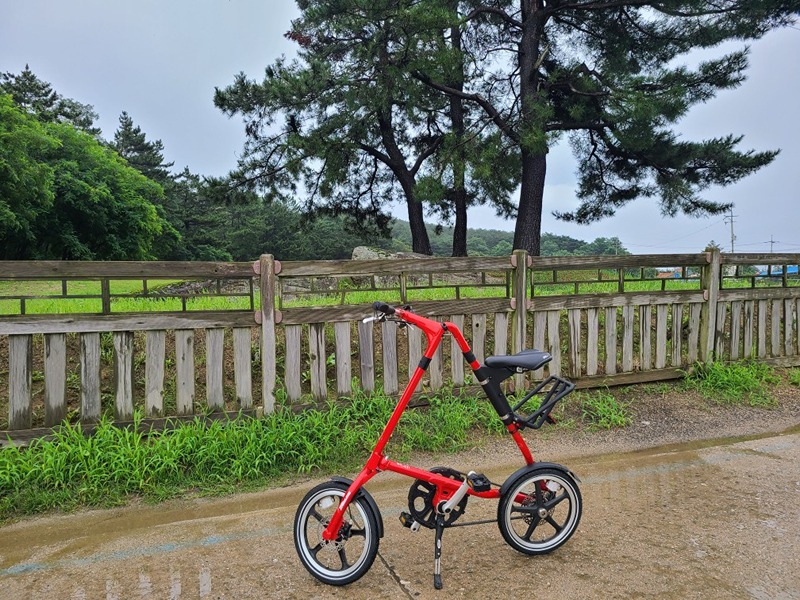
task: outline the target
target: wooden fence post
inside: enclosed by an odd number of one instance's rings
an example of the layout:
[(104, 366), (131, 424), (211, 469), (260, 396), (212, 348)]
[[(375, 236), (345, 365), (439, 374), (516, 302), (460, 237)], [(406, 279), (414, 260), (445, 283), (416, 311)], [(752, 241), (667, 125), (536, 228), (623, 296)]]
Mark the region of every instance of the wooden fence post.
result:
[(706, 253), (708, 264), (702, 268), (701, 282), (705, 301), (702, 305), (701, 312), (700, 343), (700, 360), (706, 363), (713, 361), (716, 337), (717, 306), (720, 288), (721, 254), (719, 248), (709, 248)]
[[(514, 250), (511, 259), (511, 263), (515, 270), (513, 277), (513, 302), (512, 307), (514, 307), (512, 333), (512, 353), (518, 353), (526, 348), (526, 341), (528, 298), (528, 270), (530, 258), (526, 250)], [(515, 375), (515, 390), (525, 390), (525, 374)]]
[(261, 338), (262, 384), (262, 397), (264, 414), (268, 414), (274, 411), (275, 398), (274, 393), (277, 375), (276, 368), (276, 346), (275, 299), (276, 275), (279, 270), (278, 264), (272, 255), (265, 254), (260, 257), (258, 265), (258, 272), (260, 276), (261, 318), (262, 333)]

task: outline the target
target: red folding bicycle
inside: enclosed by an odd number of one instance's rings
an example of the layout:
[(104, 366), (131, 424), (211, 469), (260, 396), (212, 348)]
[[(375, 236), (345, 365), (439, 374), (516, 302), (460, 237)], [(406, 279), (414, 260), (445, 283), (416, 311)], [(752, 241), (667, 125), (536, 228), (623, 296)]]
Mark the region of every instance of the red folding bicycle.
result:
[[(549, 353), (537, 350), (525, 350), (513, 355), (488, 357), (483, 365), (478, 362), (459, 328), (451, 322), (438, 322), (413, 313), (410, 307), (396, 308), (381, 302), (374, 302), (375, 316), (365, 318), (363, 322), (391, 320), (421, 328), (427, 339), (427, 348), (366, 464), (354, 480), (336, 476), (306, 493), (297, 510), (294, 523), (294, 543), (301, 562), (312, 575), (326, 584), (343, 585), (356, 581), (366, 573), (375, 559), (384, 530), (382, 518), (375, 501), (363, 485), (381, 471), (397, 472), (415, 479), (408, 492), (408, 512), (400, 513), (401, 524), (415, 532), (424, 527), (435, 530), (434, 561), (434, 587), (442, 589), (441, 568), (442, 537), (444, 529), (453, 526), (464, 513), (469, 496), (499, 500), (496, 520), (503, 537), (512, 548), (529, 555), (549, 553), (564, 544), (576, 530), (581, 517), (582, 501), (576, 476), (563, 465), (535, 461), (521, 433), (524, 428), (538, 429), (546, 422), (554, 422), (550, 414), (555, 405), (574, 389), (574, 384), (553, 374), (532, 390), (512, 408), (499, 384), (515, 374), (539, 369), (552, 359)], [(449, 468), (421, 469), (391, 460), (384, 455), (384, 449), (445, 334), (453, 336), (490, 402), (520, 450), (525, 464), (499, 485), (476, 472), (463, 473)], [(533, 413), (525, 416), (517, 412), (536, 395), (541, 396), (541, 403)], [(493, 521), (477, 521), (456, 526), (474, 525)]]

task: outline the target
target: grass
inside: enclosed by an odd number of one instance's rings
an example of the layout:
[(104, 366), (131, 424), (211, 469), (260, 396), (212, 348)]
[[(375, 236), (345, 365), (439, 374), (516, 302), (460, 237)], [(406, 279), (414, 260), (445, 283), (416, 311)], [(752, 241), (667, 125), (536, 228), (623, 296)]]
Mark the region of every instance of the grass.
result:
[[(309, 410), (296, 414), (285, 407), (261, 419), (240, 418), (228, 421), (213, 421), (197, 418), (161, 432), (146, 433), (141, 425), (142, 413), (136, 413), (134, 428), (120, 428), (104, 417), (92, 436), (85, 435), (80, 425), (63, 425), (50, 440), (34, 440), (28, 448), (9, 447), (0, 450), (0, 521), (53, 509), (68, 510), (81, 506), (109, 506), (122, 504), (135, 497), (155, 502), (189, 493), (211, 495), (253, 489), (310, 473), (328, 473), (356, 470), (369, 455), (397, 401), (380, 395), (357, 394), (346, 404), (331, 403), (322, 410)], [(403, 459), (413, 451), (454, 452), (506, 431), (488, 401), (443, 391), (430, 399), (430, 405), (405, 412), (387, 450), (393, 457)], [(617, 427), (630, 422), (623, 407), (607, 394), (581, 394), (583, 417), (590, 427)], [(565, 426), (574, 427), (573, 419)]]
[(789, 370), (789, 382), (791, 385), (800, 386), (800, 369), (796, 369)]
[(685, 385), (698, 391), (705, 398), (720, 404), (747, 404), (753, 407), (774, 407), (777, 402), (770, 392), (770, 387), (780, 381), (774, 370), (770, 365), (753, 361), (731, 362), (733, 363), (717, 362), (706, 364), (698, 363), (693, 372), (689, 373), (685, 380)]
[(591, 429), (608, 429), (628, 426), (632, 421), (627, 403), (621, 402), (606, 390), (588, 392), (581, 392), (577, 393), (582, 417)]

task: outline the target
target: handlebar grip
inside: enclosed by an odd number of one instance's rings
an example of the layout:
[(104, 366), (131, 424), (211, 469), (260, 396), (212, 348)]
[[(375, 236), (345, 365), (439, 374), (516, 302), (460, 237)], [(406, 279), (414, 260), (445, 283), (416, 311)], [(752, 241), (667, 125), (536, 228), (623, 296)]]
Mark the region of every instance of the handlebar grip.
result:
[(377, 301), (373, 303), (373, 309), (377, 312), (381, 312), (387, 315), (392, 315), (396, 313), (395, 308), (383, 302)]

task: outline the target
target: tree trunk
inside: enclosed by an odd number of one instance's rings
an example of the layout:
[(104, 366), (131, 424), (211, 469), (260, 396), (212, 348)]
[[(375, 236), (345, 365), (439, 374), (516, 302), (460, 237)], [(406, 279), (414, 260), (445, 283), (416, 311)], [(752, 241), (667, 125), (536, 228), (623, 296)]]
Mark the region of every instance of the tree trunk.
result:
[(514, 249), (524, 249), (532, 256), (539, 256), (541, 249), (541, 220), (546, 169), (546, 155), (532, 155), (528, 152), (523, 150), (522, 159), (522, 177), (519, 206), (514, 238)]
[[(521, 187), (514, 241), (514, 249), (525, 249), (530, 254), (536, 256), (540, 255), (541, 229), (541, 219), (546, 169), (546, 146), (538, 143), (532, 147), (523, 141), (521, 145), (522, 166)], [(520, 12), (523, 24), (518, 56), (520, 77), (521, 119), (520, 126), (521, 130), (540, 126), (536, 121), (536, 107), (539, 100), (539, 78), (537, 65), (540, 57), (540, 44), (545, 22), (536, 16), (541, 4), (532, 0), (520, 0)]]
[(408, 207), (409, 222), (412, 236), (412, 251), (419, 254), (432, 255), (432, 250), (429, 239), (423, 216), (423, 208), (421, 203), (413, 199), (407, 199)]
[(466, 191), (463, 185), (461, 187), (457, 187), (454, 191), (453, 199), (455, 207), (455, 220), (453, 238), (452, 257), (459, 257), (467, 256), (467, 212)]
[(413, 176), (408, 173), (400, 174), (396, 172), (405, 196), (408, 210), (408, 216), (412, 238), (412, 251), (419, 254), (432, 255), (432, 250), (424, 219), (423, 208), (422, 203), (416, 200), (414, 188), (415, 188), (415, 182)]
[[(467, 203), (466, 180), (466, 161), (464, 144), (465, 132), (463, 99), (451, 94), (449, 98), (451, 124), (456, 140), (456, 145), (452, 159), (453, 181), (452, 199), (454, 204), (455, 219), (452, 252), (453, 257), (467, 256)], [(462, 42), (460, 25), (456, 25), (451, 30), (451, 42), (453, 49), (460, 53), (462, 49)], [(463, 91), (464, 86), (463, 61), (461, 68), (451, 86), (459, 91)], [(457, 10), (458, 1), (456, 3), (455, 10)]]

